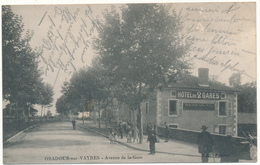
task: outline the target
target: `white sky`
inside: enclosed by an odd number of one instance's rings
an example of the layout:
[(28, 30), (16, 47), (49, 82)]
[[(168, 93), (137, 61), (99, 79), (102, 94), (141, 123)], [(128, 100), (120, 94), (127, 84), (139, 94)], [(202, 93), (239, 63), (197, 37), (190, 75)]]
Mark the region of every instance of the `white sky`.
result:
[[(236, 64), (235, 68), (241, 70), (245, 70), (245, 74), (242, 75), (242, 81), (245, 82), (256, 80), (256, 63), (255, 20), (255, 9), (253, 3), (240, 4), (224, 3), (213, 4), (191, 3), (177, 3), (173, 6), (178, 11), (182, 10), (182, 15), (190, 19), (228, 19), (233, 17), (241, 19), (248, 19), (248, 21), (241, 21), (234, 23), (225, 23), (218, 21), (209, 22), (199, 21), (185, 21), (183, 33), (187, 33), (192, 27), (197, 31), (188, 34), (195, 39), (206, 39), (209, 41), (205, 42), (195, 41), (194, 47), (204, 49), (203, 52), (190, 51), (190, 56), (192, 57), (197, 54), (200, 57), (204, 57), (213, 46), (213, 50), (234, 52), (239, 53), (239, 56), (230, 55), (221, 55), (214, 53), (210, 53), (207, 57), (216, 59), (219, 63), (217, 66), (208, 63), (201, 60), (193, 60), (195, 69), (191, 71), (197, 76), (197, 69), (200, 67), (206, 67), (210, 69), (210, 75), (214, 75), (218, 77), (218, 80), (227, 84), (228, 84), (228, 79), (234, 71), (228, 69), (221, 72), (224, 68), (220, 66), (220, 63), (226, 63), (228, 60), (232, 60), (228, 63), (232, 66)], [(61, 15), (54, 17), (55, 13), (59, 13), (62, 9), (64, 11), (66, 10), (72, 13), (78, 11), (77, 21), (72, 25), (72, 32), (75, 37), (77, 37), (81, 22), (80, 18), (84, 19), (88, 27), (87, 30), (91, 29), (91, 24), (85, 15), (85, 11), (89, 9), (84, 5), (20, 5), (18, 6), (12, 6), (13, 12), (23, 16), (23, 21), (25, 25), (25, 29), (29, 29), (34, 31), (34, 35), (31, 41), (32, 48), (37, 48), (43, 44), (43, 39), (47, 39), (47, 33), (53, 21), (56, 26), (54, 28), (58, 29), (60, 32), (63, 37), (65, 36), (69, 25), (61, 21)], [(48, 71), (44, 76), (44, 80), (54, 86), (55, 92), (55, 98), (57, 98), (61, 95), (60, 88), (64, 80), (69, 80), (71, 74), (65, 73), (61, 70), (58, 74), (58, 68), (53, 71)], [(82, 60), (82, 56), (77, 54), (82, 54), (83, 44), (81, 44), (75, 53), (73, 63), (76, 69), (89, 65), (94, 54), (90, 43), (90, 47), (86, 50)], [(109, 8), (111, 6), (109, 5), (90, 5), (93, 12), (93, 15), (96, 19), (96, 16), (102, 17), (101, 13), (105, 8)], [(228, 35), (221, 33), (207, 33), (204, 28), (209, 24), (210, 22), (209, 28), (217, 30), (226, 30), (230, 32), (235, 32), (239, 31), (237, 35)], [(223, 14), (221, 11), (229, 8), (233, 4), (233, 9), (240, 8), (238, 9), (227, 14)], [(218, 35), (216, 41), (223, 35), (219, 44), (212, 44), (211, 40)], [(42, 56), (46, 59), (49, 59), (51, 51), (45, 50)], [(69, 61), (69, 56), (62, 55), (61, 60), (65, 63)], [(59, 53), (54, 51), (53, 61), (58, 60)], [(235, 43), (235, 45), (229, 46), (223, 45), (223, 42)], [(218, 10), (220, 12), (204, 12), (208, 9)], [(40, 62), (44, 72), (46, 70), (46, 64)], [(190, 11), (189, 10), (196, 9), (201, 11), (196, 12)], [(91, 42), (91, 37), (84, 37), (87, 39)], [(69, 41), (70, 49), (74, 48)], [(96, 30), (92, 36), (97, 35)], [(72, 66), (69, 71), (73, 71)], [(60, 24), (62, 27), (57, 28)], [(226, 36), (227, 40), (223, 40)]]
[[(252, 81), (256, 79), (256, 67), (255, 16), (255, 10), (253, 2), (244, 4), (240, 3), (219, 3), (215, 4), (189, 3), (177, 3), (172, 6), (178, 11), (182, 11), (183, 18), (189, 18), (184, 23), (184, 27), (183, 34), (188, 33), (191, 28), (193, 32), (189, 33), (186, 38), (190, 35), (190, 38), (198, 40), (207, 40), (206, 42), (194, 41), (195, 50), (203, 50), (203, 52), (194, 51), (190, 51), (191, 59), (195, 54), (198, 57), (204, 57), (210, 49), (217, 51), (226, 51), (227, 55), (223, 55), (214, 53), (210, 53), (206, 58), (216, 60), (219, 65), (213, 65), (201, 60), (193, 59), (194, 65), (193, 74), (197, 76), (197, 69), (200, 67), (206, 67), (210, 69), (210, 75), (218, 76), (218, 80), (228, 85), (228, 79), (233, 72), (229, 69), (223, 70), (221, 63), (225, 64), (227, 61), (232, 60), (227, 63), (239, 70), (245, 70), (245, 74), (241, 75), (243, 83)], [(43, 39), (48, 40), (47, 34), (48, 30), (53, 32), (55, 36), (58, 36), (57, 29), (63, 38), (66, 36), (69, 24), (61, 20), (62, 16), (61, 11), (76, 14), (74, 23), (72, 25), (71, 32), (75, 38), (79, 37), (80, 26), (83, 19), (87, 25), (87, 30), (91, 29), (91, 22), (85, 14), (90, 9), (85, 5), (20, 5), (16, 6), (12, 6), (13, 12), (23, 16), (23, 21), (25, 25), (25, 29), (29, 29), (34, 31), (34, 35), (31, 41), (31, 46), (36, 49), (44, 44)], [(65, 80), (69, 80), (74, 70), (70, 65), (68, 74), (57, 68), (52, 71), (46, 71), (46, 65), (40, 57), (41, 62), (40, 65), (45, 73), (44, 77), (44, 81), (50, 83), (55, 88), (55, 100), (61, 96), (61, 86)], [(95, 53), (94, 53), (90, 45), (82, 56), (84, 44), (81, 41), (74, 55), (73, 65), (77, 69), (89, 65)], [(60, 58), (59, 56), (62, 51), (54, 51), (53, 56), (49, 55), (53, 52), (45, 49), (43, 55), (46, 61), (51, 58), (54, 62), (60, 59), (64, 64), (69, 61), (70, 56), (63, 53)], [(90, 5), (92, 12), (93, 18), (102, 17), (102, 11), (107, 8), (110, 8), (110, 4), (106, 5)], [(232, 32), (236, 32), (239, 34), (231, 35), (224, 33), (209, 33), (205, 28), (208, 24), (210, 29)], [(230, 18), (245, 19), (247, 20), (228, 23), (220, 20), (226, 19), (226, 21)], [(75, 46), (70, 39), (67, 45), (71, 51)], [(85, 39), (91, 41), (92, 36), (97, 35), (97, 30), (90, 37), (84, 36)], [(226, 14), (222, 11), (229, 9), (232, 5), (232, 10), (237, 9)], [(201, 19), (214, 20), (206, 22), (202, 20), (198, 21), (192, 21), (192, 19)], [(60, 37), (57, 41), (57, 46), (63, 42)], [(55, 101), (51, 111), (55, 114)], [(219, 43), (212, 44), (213, 38), (217, 38), (214, 41)], [(240, 56), (231, 55), (232, 51)], [(51, 27), (52, 24), (56, 25)], [(215, 10), (215, 12), (210, 11)], [(231, 46), (226, 45), (231, 44)]]

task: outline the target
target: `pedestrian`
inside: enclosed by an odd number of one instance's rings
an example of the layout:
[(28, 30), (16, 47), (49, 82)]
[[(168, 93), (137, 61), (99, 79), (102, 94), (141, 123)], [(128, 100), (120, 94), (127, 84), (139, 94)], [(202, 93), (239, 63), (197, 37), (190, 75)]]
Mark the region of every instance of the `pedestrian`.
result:
[(111, 130), (110, 128), (109, 141), (110, 139), (110, 144), (115, 143), (115, 133), (112, 128)]
[(122, 123), (120, 123), (119, 128), (119, 134), (121, 139), (123, 139), (123, 127)]
[(75, 118), (72, 122), (73, 130), (76, 130), (76, 123)]
[(198, 152), (202, 154), (201, 155), (202, 162), (208, 162), (209, 153), (213, 151), (212, 150), (214, 142), (211, 134), (207, 131), (206, 131), (208, 127), (204, 125), (201, 127), (202, 131), (198, 136)]
[(122, 125), (123, 129), (123, 135), (126, 136), (127, 134), (127, 126), (125, 120)]
[(167, 124), (165, 126), (165, 142), (168, 142), (169, 140), (169, 139), (171, 132)]
[(146, 127), (147, 135), (149, 135), (152, 127), (151, 128), (151, 123), (147, 123), (147, 129)]
[(132, 130), (129, 130), (127, 136), (127, 143), (131, 143), (132, 137)]
[(223, 144), (221, 148), (220, 155), (221, 159), (220, 162), (239, 162), (239, 160), (237, 144), (235, 141), (235, 140), (232, 136), (228, 135), (229, 136), (225, 137)]
[(148, 137), (147, 141), (149, 141), (149, 143), (150, 153), (148, 154), (155, 154), (155, 150), (156, 136), (157, 136), (155, 131), (153, 127), (152, 128), (149, 134), (148, 133)]
[(138, 144), (139, 138), (139, 131), (137, 127), (135, 127), (133, 131), (134, 132), (133, 135), (133, 144), (135, 141), (136, 140)]

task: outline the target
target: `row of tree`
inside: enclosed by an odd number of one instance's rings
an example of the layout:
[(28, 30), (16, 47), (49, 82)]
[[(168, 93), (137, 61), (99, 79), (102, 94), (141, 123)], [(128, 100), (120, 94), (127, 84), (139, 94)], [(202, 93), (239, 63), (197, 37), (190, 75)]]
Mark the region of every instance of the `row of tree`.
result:
[(37, 60), (39, 53), (33, 51), (29, 43), (33, 35), (33, 31), (24, 31), (24, 25), (22, 21), (22, 17), (17, 15), (13, 13), (10, 6), (2, 6), (2, 49), (3, 71), (3, 99), (10, 104), (6, 106), (9, 110), (9, 115), (13, 116), (12, 115), (12, 110), (19, 109), (23, 111), (28, 108), (28, 116), (30, 116), (30, 107), (33, 108), (33, 105), (37, 104), (42, 106), (47, 106), (51, 104), (53, 100), (53, 94), (54, 96), (53, 88), (51, 85), (43, 82), (42, 72), (39, 68)]
[(127, 104), (131, 110), (137, 110), (138, 114), (137, 121), (137, 126), (141, 133), (140, 135), (142, 140), (141, 112), (140, 105), (149, 95), (149, 92), (154, 90), (156, 87), (165, 85), (170, 82), (174, 82), (181, 74), (189, 69), (188, 63), (185, 59), (190, 43), (185, 42), (181, 39), (180, 34), (182, 27), (179, 15), (167, 5), (161, 4), (130, 4), (123, 5), (120, 9), (112, 7), (111, 10), (107, 10), (103, 13), (104, 19), (98, 37), (94, 39), (93, 45), (98, 55), (92, 62), (92, 66), (80, 70), (73, 75), (69, 82), (65, 82), (62, 89), (63, 94), (56, 103), (57, 112), (61, 113), (65, 113), (72, 109), (79, 109), (83, 108), (90, 110), (92, 104), (98, 105), (98, 109), (105, 108), (115, 97), (119, 102)]

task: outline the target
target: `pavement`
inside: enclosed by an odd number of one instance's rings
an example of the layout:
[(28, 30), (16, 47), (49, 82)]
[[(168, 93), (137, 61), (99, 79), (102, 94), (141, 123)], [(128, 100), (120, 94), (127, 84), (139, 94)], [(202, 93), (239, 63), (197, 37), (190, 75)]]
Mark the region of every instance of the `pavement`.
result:
[[(195, 159), (201, 160), (201, 156), (198, 152), (198, 150), (197, 145), (190, 143), (185, 143), (181, 141), (173, 140), (169, 140), (168, 142), (164, 142), (164, 139), (160, 139), (160, 142), (156, 143), (155, 148), (156, 146), (156, 153), (165, 154), (169, 154), (175, 156), (181, 156), (192, 157)], [(109, 131), (109, 127), (107, 128), (103, 125), (102, 124), (100, 130), (98, 127), (98, 123), (94, 123), (93, 121), (85, 121), (83, 126), (82, 121), (78, 121), (77, 127), (83, 128), (96, 133), (107, 138), (108, 138), (109, 134), (108, 129)], [(117, 143), (132, 149), (149, 153), (149, 142), (147, 142), (147, 135), (143, 135), (143, 143), (141, 144), (137, 142), (133, 143), (127, 143), (127, 141), (126, 137), (123, 137), (123, 139), (119, 138), (117, 138)], [(214, 158), (214, 160), (212, 156), (212, 159), (208, 161), (213, 162), (220, 162), (220, 158)]]
[[(17, 135), (6, 142), (3, 147), (3, 159), (5, 164), (28, 164), (75, 163), (155, 163), (198, 163), (202, 161), (197, 150), (197, 145), (186, 143), (179, 141), (171, 140), (167, 143), (162, 139), (156, 145), (156, 155), (149, 155), (149, 143), (146, 142), (147, 136), (144, 136), (144, 140), (142, 144), (136, 143), (127, 143), (126, 138), (120, 139), (114, 144), (110, 144), (108, 137), (109, 129), (102, 125), (98, 129), (98, 123), (94, 123), (91, 121), (85, 121), (84, 126), (81, 121), (77, 121), (77, 130), (73, 130), (71, 122), (61, 122), (45, 124), (27, 129)], [(209, 157), (209, 163), (220, 162), (219, 158)], [(250, 160), (240, 160), (240, 162), (256, 162), (256, 160), (248, 161)]]
[[(198, 152), (198, 148), (197, 144), (183, 142), (183, 141), (174, 140), (170, 139), (168, 142), (164, 142), (164, 139), (160, 139), (160, 142), (156, 143), (155, 147), (156, 149), (156, 153), (164, 154), (168, 154), (173, 156), (178, 159), (179, 156), (182, 160), (184, 156), (185, 157), (189, 160), (193, 159), (194, 160), (198, 160), (199, 163), (201, 159), (201, 155)], [(102, 123), (100, 128), (98, 128), (99, 126), (98, 122), (94, 123), (93, 121), (85, 121), (83, 126), (83, 124), (81, 120), (77, 121), (77, 126), (81, 128), (86, 129), (93, 132), (98, 134), (101, 136), (108, 138), (109, 134), (109, 128), (111, 127), (106, 128), (104, 124), (103, 125)], [(117, 138), (117, 143), (132, 149), (139, 151), (149, 152), (149, 142), (146, 141), (147, 137), (147, 135), (143, 135), (143, 143), (141, 144), (136, 142), (134, 143), (127, 143), (127, 141), (126, 137), (123, 137), (123, 139), (119, 138)], [(210, 156), (209, 161), (209, 163), (216, 163), (220, 162), (220, 158), (216, 157)], [(241, 160), (240, 158), (239, 162), (248, 163), (253, 163), (258, 161), (256, 160)]]
[(191, 162), (196, 162), (200, 161), (195, 159), (188, 160), (184, 157), (176, 159), (174, 156), (165, 154), (148, 155), (147, 152), (133, 150), (125, 146), (118, 144), (111, 144), (107, 138), (93, 132), (84, 130), (78, 127), (77, 130), (73, 130), (70, 122), (58, 122), (54, 123), (45, 124), (32, 128), (28, 129), (22, 133), (21, 133), (4, 144), (3, 149), (3, 160), (4, 164), (74, 164), (107, 163), (156, 163), (165, 162), (165, 163), (190, 161)]
[[(8, 141), (3, 147), (3, 160), (4, 164), (63, 164), (72, 163), (74, 164), (107, 163), (179, 163), (183, 162), (196, 163), (200, 162), (200, 157), (193, 157), (185, 155), (175, 155), (167, 153), (160, 153), (158, 152), (154, 155), (148, 155), (148, 143), (146, 142), (140, 145), (136, 143), (127, 144), (124, 139), (114, 144), (110, 144), (110, 142), (107, 138), (107, 128), (102, 128), (92, 127), (90, 122), (83, 127), (79, 125), (76, 130), (73, 130), (71, 122), (58, 122), (54, 123), (45, 124), (28, 129)], [(156, 144), (158, 149), (160, 143), (165, 144), (161, 142)]]

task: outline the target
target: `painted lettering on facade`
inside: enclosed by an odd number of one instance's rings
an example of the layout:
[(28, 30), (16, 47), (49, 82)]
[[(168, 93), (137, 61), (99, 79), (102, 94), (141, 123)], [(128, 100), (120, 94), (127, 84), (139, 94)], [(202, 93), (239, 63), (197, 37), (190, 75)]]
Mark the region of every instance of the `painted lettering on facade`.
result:
[(209, 104), (195, 103), (183, 103), (183, 110), (207, 110), (214, 111), (215, 107), (215, 105), (213, 104)]
[(177, 95), (176, 97), (180, 99), (204, 99), (219, 100), (221, 95), (221, 93), (219, 92), (212, 92), (196, 91), (177, 91)]

